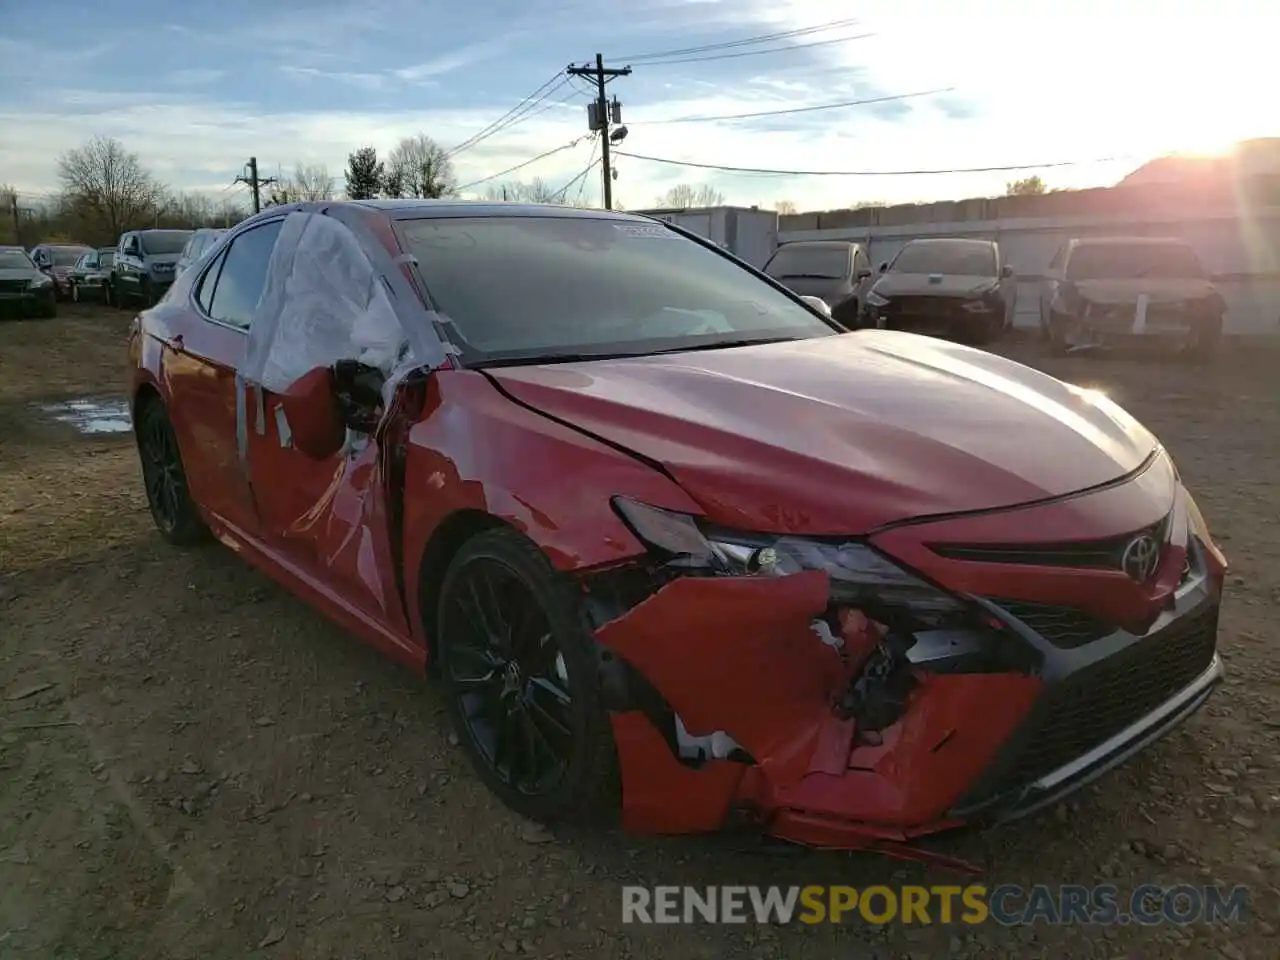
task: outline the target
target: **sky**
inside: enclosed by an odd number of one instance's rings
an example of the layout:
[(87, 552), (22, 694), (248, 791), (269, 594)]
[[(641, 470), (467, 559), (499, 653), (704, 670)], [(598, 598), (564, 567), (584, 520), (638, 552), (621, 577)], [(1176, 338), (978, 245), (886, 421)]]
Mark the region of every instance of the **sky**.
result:
[[(214, 5), (132, 0), (126, 6), (43, 0), (5, 18), (0, 41), (0, 179), (31, 200), (57, 191), (57, 156), (95, 135), (115, 136), (170, 188), (202, 191), (219, 200), (248, 197), (232, 181), (253, 154), (263, 175), (286, 173), (298, 163), (324, 164), (340, 184), (348, 153), (367, 144), (386, 152), (402, 137), (423, 132), (450, 149), (468, 140), (573, 63), (604, 55), (607, 66), (633, 65), (633, 73), (610, 83), (629, 133), (620, 151), (669, 160), (773, 170), (869, 173), (830, 177), (721, 172), (616, 156), (615, 198), (629, 210), (651, 206), (673, 184), (712, 184), (733, 205), (792, 203), (802, 210), (1001, 194), (1008, 180), (1038, 173), (1051, 188), (1109, 185), (1149, 158), (1171, 152), (1214, 153), (1238, 139), (1279, 134), (1280, 117), (1268, 101), (1280, 7), (1255, 0), (1071, 0), (903, 0), (835, 5), (815, 0), (485, 0), (470, 5), (440, 0), (277, 0), (275, 4), (230, 0)], [(585, 84), (557, 80), (527, 118), (453, 156), (459, 184), (471, 184), (580, 138), (578, 143), (492, 182), (539, 177), (559, 189), (595, 158), (587, 134)], [(786, 40), (662, 58), (651, 54), (733, 41), (857, 17), (857, 23)], [(687, 120), (903, 96), (876, 104), (734, 120)], [(1047, 164), (1066, 165), (1004, 172), (892, 175), (888, 172)], [(574, 183), (569, 199), (599, 203), (599, 168)]]

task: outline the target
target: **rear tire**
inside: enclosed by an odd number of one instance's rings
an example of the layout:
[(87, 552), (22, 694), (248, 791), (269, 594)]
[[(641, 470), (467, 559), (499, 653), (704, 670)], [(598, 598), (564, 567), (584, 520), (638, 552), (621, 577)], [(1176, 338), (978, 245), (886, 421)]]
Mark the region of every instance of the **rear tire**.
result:
[(1204, 328), (1197, 332), (1193, 341), (1187, 349), (1187, 355), (1194, 363), (1205, 364), (1213, 362), (1217, 355), (1222, 341), (1224, 321), (1223, 317), (1219, 316), (1213, 322), (1206, 324)]
[(504, 804), (525, 817), (547, 823), (570, 822), (614, 823), (619, 808), (620, 782), (611, 725), (600, 692), (598, 649), (576, 592), (534, 543), (514, 529), (500, 527), (477, 534), (463, 545), (448, 566), (439, 593), (436, 648), (453, 724), (459, 739), (481, 779)]
[(148, 502), (157, 529), (165, 540), (174, 545), (187, 546), (206, 540), (209, 533), (190, 494), (176, 436), (164, 405), (157, 397), (143, 401), (136, 415), (135, 432)]

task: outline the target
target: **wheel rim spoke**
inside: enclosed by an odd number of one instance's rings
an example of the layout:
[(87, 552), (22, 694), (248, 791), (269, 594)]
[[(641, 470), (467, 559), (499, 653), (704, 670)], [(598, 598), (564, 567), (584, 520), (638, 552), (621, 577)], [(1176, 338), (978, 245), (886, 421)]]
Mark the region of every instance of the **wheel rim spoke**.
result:
[(561, 653), (543, 610), (523, 580), (500, 561), (479, 556), (461, 572), (442, 608), (441, 628), (448, 637), (446, 675), (470, 741), (491, 773), (509, 788), (526, 795), (538, 795), (556, 787), (568, 768), (575, 749), (574, 697)]

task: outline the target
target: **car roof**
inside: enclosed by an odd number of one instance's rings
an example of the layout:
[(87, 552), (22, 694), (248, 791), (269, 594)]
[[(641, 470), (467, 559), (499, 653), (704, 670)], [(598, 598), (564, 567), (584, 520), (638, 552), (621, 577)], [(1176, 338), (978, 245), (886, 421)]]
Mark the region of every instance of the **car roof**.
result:
[(321, 212), (345, 207), (380, 211), (397, 220), (403, 220), (433, 217), (543, 217), (626, 220), (641, 223), (653, 223), (653, 218), (619, 211), (609, 211), (549, 204), (498, 202), (451, 199), (376, 199), (302, 203), (270, 208), (249, 218), (255, 220), (284, 212)]
[(1191, 246), (1185, 239), (1174, 237), (1144, 236), (1113, 236), (1111, 237), (1098, 237), (1076, 238), (1072, 239), (1072, 245), (1079, 246), (1132, 245), (1136, 244), (1147, 245), (1164, 245)]
[(778, 249), (798, 247), (825, 248), (845, 248), (861, 245), (859, 241), (847, 240), (802, 240), (788, 241), (780, 244)]
[(991, 239), (983, 238), (949, 237), (917, 237), (909, 240), (903, 245), (918, 244), (949, 244), (953, 243), (976, 244), (995, 246), (997, 241)]

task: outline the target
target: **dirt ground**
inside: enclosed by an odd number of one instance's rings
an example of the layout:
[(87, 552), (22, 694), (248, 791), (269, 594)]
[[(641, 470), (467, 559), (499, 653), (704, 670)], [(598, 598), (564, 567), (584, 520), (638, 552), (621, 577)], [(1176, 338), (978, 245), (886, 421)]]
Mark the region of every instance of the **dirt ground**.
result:
[(1124, 892), (1142, 883), (1247, 884), (1252, 888), (1251, 919), (1240, 926), (1065, 928), (806, 926), (623, 926), (621, 884), (952, 883), (950, 874), (874, 857), (799, 853), (781, 858), (730, 838), (659, 840), (568, 831), (554, 838), (521, 822), (487, 795), (449, 735), (439, 690), (379, 658), (216, 545), (188, 553), (165, 546), (152, 531), (129, 434), (84, 435), (41, 412), (40, 403), (122, 393), (127, 313), (85, 307), (64, 309), (58, 320), (0, 323), (0, 958), (451, 958), (505, 956), (636, 958), (969, 958), (1274, 957), (1280, 868), (1280, 695), (1275, 612), (1280, 596), (1280, 393), (1275, 386), (1280, 354), (1237, 350), (1206, 375), (1172, 361), (1090, 358), (1046, 361), (1033, 343), (1003, 348), (1068, 380), (1106, 389), (1164, 438), (1233, 564), (1220, 641), (1230, 674), (1225, 688), (1188, 724), (1063, 806), (1002, 830), (946, 837), (936, 848), (986, 865), (988, 883), (1114, 883)]

